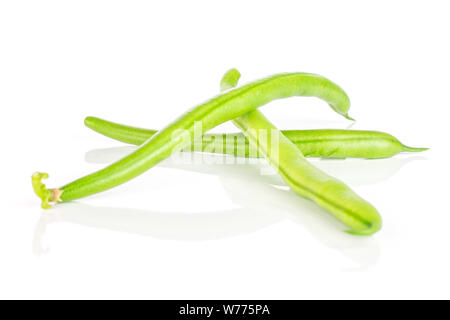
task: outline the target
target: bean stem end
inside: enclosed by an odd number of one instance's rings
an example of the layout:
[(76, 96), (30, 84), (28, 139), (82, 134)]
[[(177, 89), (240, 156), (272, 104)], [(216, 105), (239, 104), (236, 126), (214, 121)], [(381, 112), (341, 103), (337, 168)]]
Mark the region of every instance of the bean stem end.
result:
[(53, 206), (48, 202), (61, 202), (60, 198), (63, 191), (56, 189), (47, 189), (45, 185), (42, 181), (43, 179), (47, 179), (49, 175), (47, 173), (35, 172), (32, 176), (32, 185), (35, 193), (41, 200), (41, 207), (44, 209), (49, 209)]

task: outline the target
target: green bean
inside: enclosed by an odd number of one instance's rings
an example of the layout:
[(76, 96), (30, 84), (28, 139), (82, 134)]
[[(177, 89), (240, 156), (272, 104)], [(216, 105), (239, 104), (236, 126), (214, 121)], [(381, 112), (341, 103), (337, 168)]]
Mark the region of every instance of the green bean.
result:
[[(422, 152), (429, 148), (415, 148), (406, 146), (393, 136), (387, 133), (375, 131), (368, 131), (333, 129), (314, 129), (312, 130), (282, 130), (283, 135), (295, 144), (302, 152), (305, 157), (335, 158), (339, 159), (348, 158), (362, 158), (375, 159), (391, 157), (401, 152)], [(188, 146), (190, 151), (218, 153), (249, 157), (253, 156), (264, 157), (258, 152), (251, 154), (248, 141), (242, 133), (232, 133), (230, 134), (205, 134), (200, 143), (192, 143)], [(103, 135), (122, 142), (135, 145), (140, 145), (156, 134), (158, 130), (144, 129), (120, 124), (94, 117), (86, 117), (84, 122), (87, 127)], [(224, 143), (233, 143), (232, 148)], [(222, 141), (223, 145), (218, 144), (217, 141)]]
[[(370, 235), (378, 231), (382, 225), (381, 217), (376, 209), (370, 204), (360, 197), (342, 182), (326, 174), (309, 163), (303, 156), (300, 150), (267, 120), (261, 112), (253, 111), (233, 120), (234, 124), (243, 131), (250, 143), (254, 143), (265, 156), (269, 162), (279, 173), (283, 179), (296, 193), (313, 201), (332, 214), (351, 229), (346, 232), (356, 235)], [(260, 131), (266, 132), (267, 138), (260, 139)], [(278, 141), (274, 145), (273, 141)]]
[[(342, 182), (328, 175), (312, 165), (306, 160), (299, 148), (287, 138), (259, 111), (255, 110), (231, 120), (244, 134), (251, 144), (254, 144), (269, 162), (279, 173), (284, 180), (295, 192), (304, 197), (312, 200), (332, 214), (351, 229), (346, 232), (356, 235), (370, 235), (378, 231), (382, 225), (382, 220), (377, 210), (369, 203), (360, 197)], [(231, 69), (224, 76), (221, 82), (221, 88), (226, 84), (235, 85), (240, 75), (236, 69)]]
[[(390, 134), (376, 131), (365, 131), (330, 129), (317, 129), (315, 130), (285, 130), (281, 132), (299, 148), (305, 157), (340, 158), (362, 158), (375, 159), (391, 157), (401, 152), (422, 152), (429, 148), (415, 148), (406, 146)], [(248, 141), (242, 133), (234, 134), (206, 134), (199, 143), (191, 143), (188, 150), (193, 151), (220, 153), (249, 157), (253, 156), (262, 157), (258, 151), (251, 153)], [(122, 142), (136, 145), (140, 145), (158, 132), (155, 130), (143, 129), (119, 124), (93, 117), (86, 117), (84, 122), (86, 126), (99, 133)], [(241, 75), (237, 69), (230, 69), (222, 78), (220, 83), (221, 91), (236, 87)], [(219, 145), (217, 141), (233, 143), (232, 148), (225, 144)]]
[[(314, 96), (325, 100), (333, 110), (347, 118), (350, 105), (349, 98), (341, 88), (326, 78), (317, 75), (305, 73), (285, 73), (271, 76), (228, 91), (213, 98), (195, 107), (181, 116), (159, 132), (150, 138), (134, 152), (103, 169), (76, 180), (59, 188), (53, 189), (48, 189), (33, 183), (37, 195), (41, 198), (43, 207), (48, 206), (48, 202), (61, 202), (74, 200), (104, 191), (124, 183), (136, 177), (170, 156), (174, 150), (180, 149), (189, 143), (186, 139), (186, 132), (193, 135), (196, 121), (201, 121), (201, 135), (222, 123), (243, 115), (264, 105), (275, 99), (287, 98), (293, 96)], [(34, 177), (41, 176), (38, 172)]]

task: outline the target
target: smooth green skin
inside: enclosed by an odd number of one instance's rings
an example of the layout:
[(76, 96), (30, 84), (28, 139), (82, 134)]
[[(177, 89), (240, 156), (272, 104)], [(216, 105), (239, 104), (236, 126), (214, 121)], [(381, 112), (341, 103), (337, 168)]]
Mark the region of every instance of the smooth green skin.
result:
[[(418, 152), (427, 150), (429, 148), (414, 148), (403, 145), (398, 139), (387, 133), (372, 131), (366, 131), (331, 129), (315, 129), (313, 130), (282, 130), (283, 135), (295, 144), (302, 152), (305, 157), (333, 158), (337, 159), (350, 158), (362, 158), (375, 159), (391, 157), (401, 152)], [(248, 157), (256, 156), (263, 157), (259, 152), (251, 154), (248, 141), (242, 133), (234, 133), (230, 134), (204, 134), (201, 143), (190, 143), (190, 151), (236, 155)], [(86, 117), (84, 122), (87, 127), (107, 137), (129, 144), (140, 145), (156, 134), (158, 130), (145, 129), (124, 125), (93, 117)], [(233, 148), (229, 148), (224, 145), (229, 141), (233, 141)], [(223, 148), (217, 147), (216, 141), (223, 141)]]
[[(255, 110), (231, 120), (237, 127), (242, 130), (249, 142), (257, 147), (259, 151), (279, 173), (286, 183), (298, 194), (312, 200), (329, 212), (350, 228), (346, 232), (356, 235), (370, 235), (380, 230), (382, 223), (381, 217), (377, 210), (369, 203), (360, 197), (342, 182), (328, 175), (309, 163), (305, 158), (299, 148), (280, 131), (259, 111)], [(235, 69), (231, 69), (223, 76), (220, 87), (235, 86), (240, 77), (240, 73)], [(265, 133), (261, 139), (261, 132)]]
[(271, 76), (223, 93), (191, 109), (152, 137), (139, 147), (136, 151), (103, 169), (76, 180), (56, 190), (62, 192), (59, 198), (60, 201), (70, 201), (105, 191), (124, 183), (136, 177), (170, 156), (174, 150), (180, 150), (190, 143), (182, 130), (188, 131), (193, 137), (195, 121), (202, 121), (202, 134), (220, 124), (238, 117), (256, 109), (274, 100), (296, 96), (314, 96), (324, 100), (338, 113), (348, 118), (348, 110), (350, 106), (349, 98), (341, 88), (329, 80), (321, 76), (307, 73), (285, 73)]

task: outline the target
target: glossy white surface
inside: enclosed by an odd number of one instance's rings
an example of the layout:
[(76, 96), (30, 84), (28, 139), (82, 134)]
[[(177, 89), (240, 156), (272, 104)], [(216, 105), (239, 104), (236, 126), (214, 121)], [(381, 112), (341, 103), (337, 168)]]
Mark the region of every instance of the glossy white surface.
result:
[[(448, 4), (444, 1), (379, 1), (371, 5), (360, 1), (276, 1), (169, 1), (161, 2), (79, 1), (71, 3), (56, 1), (5, 1), (0, 3), (0, 104), (2, 112), (2, 170), (0, 224), (0, 298), (416, 298), (449, 298), (449, 190), (449, 79)], [(317, 166), (346, 182), (378, 208), (384, 218), (384, 229), (371, 238), (358, 238), (341, 232), (343, 226), (323, 210), (291, 192), (277, 175), (260, 175), (266, 164), (224, 164), (221, 156), (194, 155), (202, 164), (176, 164), (170, 158), (141, 177), (110, 191), (43, 212), (30, 186), (30, 175), (37, 170), (51, 173), (46, 185), (55, 187), (100, 168), (134, 149), (100, 136), (83, 127), (83, 119), (87, 114), (142, 127), (162, 128), (184, 111), (218, 93), (220, 76), (230, 67), (239, 68), (244, 82), (282, 71), (306, 71), (324, 75), (342, 85), (352, 99), (351, 115), (358, 120), (351, 128), (390, 132), (407, 145), (432, 148), (422, 154), (402, 154), (387, 160), (312, 160)], [(324, 102), (311, 98), (295, 98), (272, 103), (260, 109), (280, 128), (347, 128), (351, 123), (331, 112)], [(236, 131), (232, 124), (225, 124), (214, 131)]]

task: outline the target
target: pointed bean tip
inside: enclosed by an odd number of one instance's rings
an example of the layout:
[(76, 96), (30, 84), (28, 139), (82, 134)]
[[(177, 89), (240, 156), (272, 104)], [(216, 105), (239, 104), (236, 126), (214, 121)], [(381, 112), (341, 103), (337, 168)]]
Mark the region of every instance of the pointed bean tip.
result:
[(351, 121), (355, 121), (357, 120), (351, 117), (347, 114), (345, 114), (344, 117), (349, 120)]
[(404, 145), (403, 146), (403, 151), (410, 152), (421, 152), (429, 150), (431, 148), (423, 147), (411, 147)]

